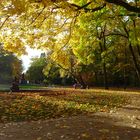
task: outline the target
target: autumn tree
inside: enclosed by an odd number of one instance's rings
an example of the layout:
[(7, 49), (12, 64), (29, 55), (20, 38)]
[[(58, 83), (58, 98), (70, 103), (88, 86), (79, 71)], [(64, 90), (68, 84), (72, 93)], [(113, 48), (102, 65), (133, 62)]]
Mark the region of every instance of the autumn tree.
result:
[[(129, 54), (133, 63), (138, 78), (140, 74), (139, 69), (139, 38), (138, 31), (139, 33), (138, 23), (139, 25), (140, 1), (131, 0), (133, 1), (125, 0), (90, 0), (92, 1), (84, 0), (71, 0), (67, 1), (61, 0), (22, 0), (18, 1), (12, 0), (3, 0), (0, 5), (1, 23), (1, 37), (0, 35), (1, 42), (3, 42), (6, 50), (13, 51), (19, 55), (25, 53), (25, 46), (27, 45), (33, 48), (43, 48), (47, 50), (51, 51), (51, 59), (64, 69), (67, 70), (70, 68), (71, 64), (69, 50), (70, 49), (74, 55), (76, 61), (77, 61), (75, 66), (79, 66), (79, 64), (84, 68), (90, 66), (90, 65), (94, 66), (94, 71), (95, 75), (99, 75), (100, 71), (103, 72), (104, 78), (104, 84), (106, 88), (108, 88), (107, 83), (107, 76), (109, 73), (110, 79), (114, 76), (110, 71), (115, 71), (115, 73), (120, 69), (117, 67), (122, 55), (116, 55), (117, 51), (117, 38), (120, 42), (119, 43), (120, 44), (126, 43), (127, 48), (123, 49), (121, 46), (121, 50), (125, 53), (118, 53), (125, 55), (129, 49)], [(75, 73), (73, 68), (71, 72), (71, 74)], [(124, 74), (125, 76), (126, 67), (124, 67)], [(124, 65), (129, 61), (125, 61)], [(113, 70), (113, 67), (118, 68)], [(132, 63), (128, 63), (131, 65)], [(122, 57), (125, 58), (129, 57)]]

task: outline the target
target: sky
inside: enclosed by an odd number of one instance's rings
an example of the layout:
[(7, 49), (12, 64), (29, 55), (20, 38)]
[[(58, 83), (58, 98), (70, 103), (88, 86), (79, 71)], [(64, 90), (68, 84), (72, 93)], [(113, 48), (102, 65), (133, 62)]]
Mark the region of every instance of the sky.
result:
[(23, 63), (23, 69), (24, 67), (23, 72), (26, 72), (28, 68), (29, 67), (31, 62), (31, 58), (35, 57), (39, 57), (42, 52), (43, 54), (43, 51), (35, 49), (30, 49), (32, 48), (27, 47), (26, 52), (27, 50), (28, 55), (23, 55), (22, 54), (21, 59)]

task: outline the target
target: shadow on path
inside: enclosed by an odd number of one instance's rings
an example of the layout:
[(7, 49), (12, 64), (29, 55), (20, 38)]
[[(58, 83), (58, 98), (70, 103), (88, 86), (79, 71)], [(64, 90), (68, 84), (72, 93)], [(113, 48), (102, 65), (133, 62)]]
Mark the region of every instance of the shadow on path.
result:
[(110, 118), (94, 114), (91, 116), (79, 116), (68, 118), (63, 118), (51, 120), (42, 121), (30, 122), (10, 123), (6, 124), (0, 124), (0, 140), (62, 140), (60, 139), (67, 140), (139, 140), (140, 138), (140, 129), (131, 127), (128, 127), (127, 124), (122, 123), (122, 126), (121, 124), (121, 120), (118, 119), (114, 117), (115, 118)]

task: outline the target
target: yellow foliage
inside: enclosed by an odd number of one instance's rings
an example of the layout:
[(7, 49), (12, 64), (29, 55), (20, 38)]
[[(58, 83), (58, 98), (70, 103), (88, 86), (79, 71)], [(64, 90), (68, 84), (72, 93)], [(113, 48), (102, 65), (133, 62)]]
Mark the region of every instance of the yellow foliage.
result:
[(70, 57), (69, 59), (70, 56), (64, 51), (61, 50), (54, 52), (51, 57), (52, 60), (57, 61), (58, 65), (59, 63), (63, 68), (68, 69), (70, 65)]
[(4, 43), (4, 49), (8, 50), (9, 52), (13, 52), (20, 56), (20, 55), (25, 54), (26, 54), (25, 47), (23, 45), (22, 39), (21, 41), (19, 38), (13, 38), (15, 39), (12, 38), (8, 40), (5, 40)]

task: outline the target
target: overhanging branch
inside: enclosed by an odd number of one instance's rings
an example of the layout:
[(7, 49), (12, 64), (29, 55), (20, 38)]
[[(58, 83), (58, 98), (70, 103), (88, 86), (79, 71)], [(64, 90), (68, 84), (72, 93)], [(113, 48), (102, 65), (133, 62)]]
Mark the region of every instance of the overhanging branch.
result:
[(130, 4), (122, 0), (105, 0), (106, 2), (114, 4), (120, 6), (124, 7), (125, 9), (131, 12), (140, 13), (140, 7), (130, 5)]
[(103, 9), (106, 5), (107, 4), (102, 4), (104, 5), (100, 6), (93, 8), (86, 8), (93, 2), (89, 2), (86, 4), (81, 6), (74, 4), (69, 4), (77, 9), (75, 10), (78, 11), (79, 11), (83, 9), (84, 10), (87, 12), (89, 11), (93, 12)]

